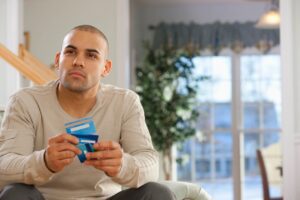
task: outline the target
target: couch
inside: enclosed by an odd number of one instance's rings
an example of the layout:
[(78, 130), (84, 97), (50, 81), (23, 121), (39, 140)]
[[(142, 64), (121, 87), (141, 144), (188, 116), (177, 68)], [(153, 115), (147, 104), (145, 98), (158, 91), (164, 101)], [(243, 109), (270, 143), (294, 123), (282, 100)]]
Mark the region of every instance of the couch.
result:
[(158, 182), (166, 186), (172, 190), (170, 191), (173, 191), (177, 199), (178, 200), (212, 200), (212, 198), (204, 189), (197, 185), (192, 183), (176, 181), (160, 181)]

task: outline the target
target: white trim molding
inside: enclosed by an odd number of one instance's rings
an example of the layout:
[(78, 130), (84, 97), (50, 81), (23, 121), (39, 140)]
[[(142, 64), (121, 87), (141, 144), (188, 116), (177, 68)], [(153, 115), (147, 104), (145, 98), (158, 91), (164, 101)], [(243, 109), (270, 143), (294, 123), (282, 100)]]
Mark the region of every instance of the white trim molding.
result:
[(300, 14), (298, 11), (300, 8), (299, 0), (285, 0), (280, 2), (281, 28), (280, 32), (281, 38), (281, 55), (282, 77), (282, 128), (283, 132), (282, 136), (283, 148), (283, 195), (284, 199), (293, 200), (299, 199), (300, 193), (299, 189), (300, 183), (300, 174), (299, 170), (300, 164), (300, 125), (299, 121), (300, 109), (300, 91), (299, 93), (300, 82), (299, 78), (300, 72), (297, 66), (300, 64), (299, 51), (300, 40), (296, 37), (300, 34), (299, 20)]
[(130, 70), (129, 66), (130, 58), (129, 37), (130, 30), (129, 23), (130, 18), (129, 13), (129, 0), (124, 0), (120, 1), (118, 0), (119, 1), (116, 1), (117, 10), (116, 8), (117, 13), (116, 34), (116, 61), (117, 77), (116, 84), (121, 87), (124, 88), (129, 88), (130, 84)]
[[(18, 54), (18, 48), (20, 43), (22, 43), (23, 39), (23, 0), (1, 0), (0, 5), (1, 9), (0, 18), (4, 19), (3, 23), (4, 25), (0, 35), (0, 42), (4, 44), (8, 48), (16, 54)], [(5, 62), (1, 61), (0, 73), (2, 78), (0, 88), (0, 92), (2, 96), (0, 99), (0, 104), (4, 106), (7, 102), (9, 97), (20, 88), (20, 75), (18, 71), (14, 68)]]

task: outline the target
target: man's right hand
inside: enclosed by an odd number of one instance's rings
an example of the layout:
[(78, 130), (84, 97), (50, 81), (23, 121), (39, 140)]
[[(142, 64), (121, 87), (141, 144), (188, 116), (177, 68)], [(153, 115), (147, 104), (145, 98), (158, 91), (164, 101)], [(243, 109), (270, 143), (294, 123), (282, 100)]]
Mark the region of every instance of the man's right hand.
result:
[(45, 152), (45, 161), (46, 165), (50, 171), (54, 172), (58, 172), (60, 171), (66, 166), (73, 162), (75, 156), (81, 154), (81, 150), (75, 146), (79, 142), (77, 138), (76, 137), (66, 133), (63, 133), (56, 136), (52, 137), (48, 140), (48, 146)]

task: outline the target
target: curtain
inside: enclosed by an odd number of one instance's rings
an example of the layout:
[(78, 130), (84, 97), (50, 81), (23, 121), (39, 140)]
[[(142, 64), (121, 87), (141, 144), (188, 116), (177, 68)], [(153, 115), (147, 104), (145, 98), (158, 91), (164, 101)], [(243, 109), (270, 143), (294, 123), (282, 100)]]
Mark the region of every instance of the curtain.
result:
[(188, 48), (194, 50), (201, 50), (208, 49), (217, 54), (224, 48), (231, 48), (235, 52), (240, 53), (244, 48), (251, 47), (255, 47), (264, 53), (274, 46), (279, 45), (280, 40), (279, 33), (279, 29), (257, 29), (254, 22), (240, 23), (223, 23), (217, 22), (210, 24), (200, 24), (192, 23), (188, 24), (180, 23), (175, 23), (169, 24), (165, 23), (161, 23), (154, 27), (154, 35), (152, 47), (155, 48), (169, 47), (176, 48)]

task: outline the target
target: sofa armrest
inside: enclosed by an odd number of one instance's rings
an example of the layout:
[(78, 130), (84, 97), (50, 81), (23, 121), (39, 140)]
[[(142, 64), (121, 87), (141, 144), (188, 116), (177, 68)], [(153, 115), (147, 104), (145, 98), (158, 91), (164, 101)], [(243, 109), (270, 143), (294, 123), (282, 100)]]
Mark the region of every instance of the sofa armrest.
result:
[(160, 181), (159, 183), (164, 185), (168, 187), (172, 191), (173, 191), (175, 195), (178, 200), (212, 200), (211, 196), (207, 193), (204, 189), (197, 185), (192, 183), (176, 181)]

